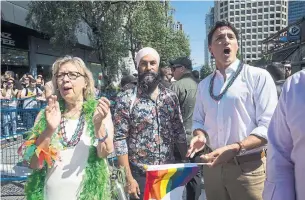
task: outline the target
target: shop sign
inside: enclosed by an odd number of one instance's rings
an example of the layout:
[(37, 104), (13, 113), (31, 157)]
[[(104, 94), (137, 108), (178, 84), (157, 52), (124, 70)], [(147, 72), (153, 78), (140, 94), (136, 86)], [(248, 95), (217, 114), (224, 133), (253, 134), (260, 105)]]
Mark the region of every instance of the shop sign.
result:
[(15, 40), (12, 39), (12, 35), (11, 33), (1, 32), (1, 43), (2, 45), (6, 45), (10, 46), (15, 47)]
[(288, 33), (288, 40), (291, 41), (295, 41), (300, 39), (300, 34), (301, 30), (299, 26), (295, 25), (294, 25), (290, 27), (289, 26)]
[(13, 32), (15, 31), (3, 30), (2, 28), (1, 37), (1, 45), (4, 46), (13, 48), (24, 49), (28, 49), (28, 42), (27, 35), (19, 33)]

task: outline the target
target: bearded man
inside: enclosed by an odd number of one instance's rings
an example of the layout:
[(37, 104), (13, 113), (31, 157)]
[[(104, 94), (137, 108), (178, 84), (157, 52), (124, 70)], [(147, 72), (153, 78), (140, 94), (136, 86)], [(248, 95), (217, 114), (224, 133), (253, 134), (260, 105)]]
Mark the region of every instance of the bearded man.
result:
[(119, 165), (126, 169), (127, 189), (131, 200), (136, 199), (143, 199), (146, 177), (144, 167), (146, 165), (154, 165), (175, 163), (173, 148), (174, 144), (176, 144), (180, 152), (182, 158), (184, 159), (187, 151), (186, 136), (178, 99), (175, 93), (160, 84), (161, 80), (159, 70), (160, 57), (156, 50), (149, 47), (145, 47), (138, 52), (136, 56), (136, 62), (139, 76), (137, 85), (133, 88), (129, 89), (118, 94), (116, 107), (114, 113), (115, 135), (114, 143)]

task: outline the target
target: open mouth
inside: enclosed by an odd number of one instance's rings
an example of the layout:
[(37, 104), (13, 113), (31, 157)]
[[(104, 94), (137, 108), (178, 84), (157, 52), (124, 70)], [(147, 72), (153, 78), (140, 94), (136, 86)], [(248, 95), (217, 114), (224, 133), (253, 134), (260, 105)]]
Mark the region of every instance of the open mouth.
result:
[(229, 48), (225, 48), (227, 49), (224, 49), (224, 53), (225, 55), (229, 55), (231, 51)]
[(68, 91), (73, 88), (71, 87), (64, 87), (63, 89), (64, 91)]

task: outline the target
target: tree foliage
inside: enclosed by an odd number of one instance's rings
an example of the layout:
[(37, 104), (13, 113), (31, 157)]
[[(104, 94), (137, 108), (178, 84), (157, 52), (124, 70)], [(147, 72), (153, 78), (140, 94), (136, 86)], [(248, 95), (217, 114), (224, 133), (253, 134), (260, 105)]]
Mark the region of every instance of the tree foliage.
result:
[(204, 79), (205, 78), (213, 72), (213, 71), (210, 66), (206, 65), (207, 66), (202, 66), (202, 68), (200, 70), (200, 79)]
[(57, 46), (71, 48), (75, 47), (78, 43), (77, 36), (80, 32), (88, 35), (92, 47), (97, 54), (104, 74), (111, 76), (118, 73), (121, 59), (131, 54), (134, 60), (136, 53), (140, 47), (150, 46), (156, 49), (159, 53), (161, 57), (161, 65), (166, 66), (169, 60), (179, 56), (190, 56), (190, 51), (189, 38), (181, 31), (175, 31), (171, 28), (173, 24), (173, 19), (170, 13), (171, 9), (169, 3), (161, 3), (158, 1), (31, 1), (29, 5), (29, 13), (26, 21), (36, 29), (48, 35), (52, 43)]

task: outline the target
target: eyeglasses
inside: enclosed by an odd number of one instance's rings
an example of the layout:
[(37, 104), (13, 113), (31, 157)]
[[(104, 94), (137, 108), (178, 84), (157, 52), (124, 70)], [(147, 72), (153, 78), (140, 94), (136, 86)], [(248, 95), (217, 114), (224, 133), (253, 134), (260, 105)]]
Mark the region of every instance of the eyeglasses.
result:
[(70, 80), (76, 80), (78, 77), (83, 76), (85, 76), (81, 74), (78, 72), (68, 72), (66, 73), (58, 73), (55, 75), (57, 79), (57, 80), (61, 80), (67, 75)]

